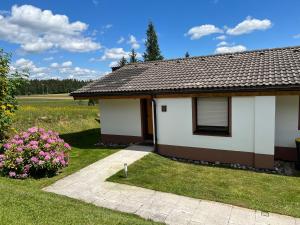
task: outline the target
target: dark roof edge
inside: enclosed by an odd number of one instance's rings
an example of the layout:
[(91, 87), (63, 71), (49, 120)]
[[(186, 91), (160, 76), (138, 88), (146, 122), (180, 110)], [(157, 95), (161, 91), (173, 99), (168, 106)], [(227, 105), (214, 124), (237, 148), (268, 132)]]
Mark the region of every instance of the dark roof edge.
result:
[(75, 97), (91, 97), (114, 96), (143, 96), (148, 95), (153, 96), (163, 94), (186, 94), (209, 93), (219, 93), (242, 92), (261, 92), (284, 91), (300, 91), (300, 85), (281, 85), (279, 86), (260, 86), (252, 87), (244, 88), (246, 87), (240, 88), (241, 87), (231, 88), (214, 88), (200, 89), (196, 88), (186, 89), (160, 90), (138, 91), (130, 91), (108, 92), (95, 92), (75, 93), (70, 93), (70, 96)]

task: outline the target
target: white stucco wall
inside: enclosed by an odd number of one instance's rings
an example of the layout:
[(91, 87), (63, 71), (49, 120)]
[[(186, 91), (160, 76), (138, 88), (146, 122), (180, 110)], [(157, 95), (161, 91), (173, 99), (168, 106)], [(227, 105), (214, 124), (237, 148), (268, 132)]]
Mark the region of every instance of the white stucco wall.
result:
[(274, 154), (275, 140), (275, 96), (256, 96), (255, 99), (255, 118), (254, 141), (254, 151), (255, 153), (264, 154), (270, 154), (270, 153)]
[[(270, 97), (261, 96), (257, 97), (232, 97), (232, 137), (222, 137), (202, 135), (193, 135), (192, 128), (192, 102), (191, 98), (162, 98), (156, 99), (157, 105), (158, 143), (161, 144), (183, 146), (207, 148), (228, 150), (250, 152), (258, 151), (258, 153), (270, 154), (274, 154), (274, 143), (275, 111), (275, 97)], [(161, 112), (161, 105), (167, 105), (167, 112)], [(264, 133), (263, 137), (259, 136), (262, 132)], [(257, 138), (257, 143), (255, 142)]]
[(99, 101), (100, 109), (101, 130), (102, 134), (126, 135), (131, 136), (142, 136), (141, 127), (140, 99), (104, 99)]
[(276, 130), (275, 135), (276, 133), (275, 144), (276, 146), (285, 147), (295, 147), (295, 141), (294, 141), (296, 137), (300, 137), (300, 133), (298, 130), (298, 124), (299, 102), (299, 96), (277, 96), (276, 99)]

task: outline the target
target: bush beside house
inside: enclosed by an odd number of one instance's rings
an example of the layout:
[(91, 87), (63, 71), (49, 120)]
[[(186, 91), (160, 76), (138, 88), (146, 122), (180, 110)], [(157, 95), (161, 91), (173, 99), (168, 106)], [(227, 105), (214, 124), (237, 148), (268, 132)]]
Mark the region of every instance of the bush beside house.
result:
[(42, 128), (32, 127), (26, 131), (16, 135), (5, 144), (3, 146), (3, 154), (0, 154), (0, 172), (4, 175), (13, 178), (18, 178), (23, 179), (29, 176), (36, 177), (54, 176), (59, 170), (68, 165), (69, 157), (69, 152), (71, 149), (70, 145), (64, 142), (64, 140), (59, 137), (58, 133), (51, 131), (52, 130), (46, 131)]

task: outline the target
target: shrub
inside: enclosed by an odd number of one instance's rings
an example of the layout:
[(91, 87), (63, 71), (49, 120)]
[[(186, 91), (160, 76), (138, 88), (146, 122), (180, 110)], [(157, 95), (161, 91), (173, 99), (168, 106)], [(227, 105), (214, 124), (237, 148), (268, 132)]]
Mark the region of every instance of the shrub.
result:
[(42, 128), (33, 127), (16, 135), (5, 144), (3, 146), (4, 150), (3, 154), (0, 154), (0, 170), (3, 175), (13, 178), (27, 178), (28, 176), (37, 177), (53, 176), (53, 175), (57, 174), (58, 170), (68, 165), (69, 157), (69, 152), (71, 149), (70, 145), (64, 142), (64, 140), (59, 137), (57, 133), (50, 130), (46, 131)]

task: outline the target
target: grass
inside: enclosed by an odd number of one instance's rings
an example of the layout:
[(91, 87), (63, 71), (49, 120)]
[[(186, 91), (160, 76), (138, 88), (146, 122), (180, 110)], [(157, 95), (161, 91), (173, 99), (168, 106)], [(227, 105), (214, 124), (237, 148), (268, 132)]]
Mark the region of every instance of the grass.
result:
[(142, 187), (159, 191), (172, 193), (195, 198), (211, 200), (259, 210), (283, 214), (300, 217), (300, 177), (291, 177), (268, 174), (226, 168), (197, 165), (183, 163), (171, 160), (155, 154), (151, 153), (128, 167), (128, 178), (124, 178), (122, 171), (107, 179), (109, 181)]
[[(121, 225), (139, 225), (158, 224), (151, 221), (147, 221), (137, 216), (113, 211), (99, 207), (66, 197), (42, 191), (42, 188), (49, 185), (57, 180), (74, 172), (117, 151), (117, 149), (107, 149), (95, 147), (94, 143), (98, 141), (100, 133), (99, 125), (95, 119), (98, 112), (97, 106), (91, 107), (80, 105), (72, 100), (26, 99), (20, 99), (20, 108), (16, 116), (16, 120), (14, 127), (18, 130), (22, 130), (35, 125), (61, 132), (61, 137), (71, 144), (72, 150), (70, 157), (70, 164), (57, 176), (50, 178), (18, 180), (11, 179), (4, 177), (0, 177), (0, 209), (1, 207), (0, 220), (1, 224), (49, 224), (73, 225), (82, 224), (86, 225), (90, 224)], [(47, 115), (48, 120), (38, 119)]]
[(99, 109), (98, 105), (94, 106), (87, 106), (87, 101), (75, 101), (71, 99), (36, 99), (27, 98), (23, 99), (18, 99), (20, 106), (15, 118), (15, 122), (13, 126), (16, 130), (23, 130), (33, 126), (38, 126), (42, 127), (46, 129), (51, 129), (56, 131), (60, 133), (66, 133), (77, 132), (94, 128), (98, 128), (99, 126), (95, 119), (98, 118)]

